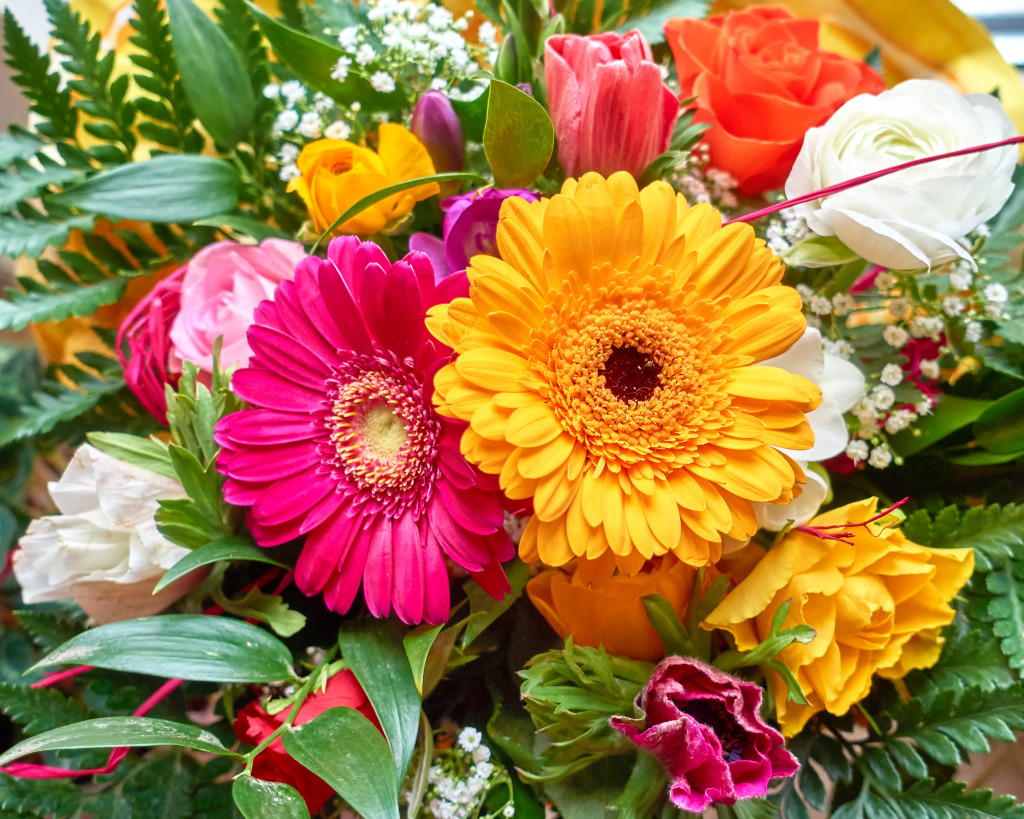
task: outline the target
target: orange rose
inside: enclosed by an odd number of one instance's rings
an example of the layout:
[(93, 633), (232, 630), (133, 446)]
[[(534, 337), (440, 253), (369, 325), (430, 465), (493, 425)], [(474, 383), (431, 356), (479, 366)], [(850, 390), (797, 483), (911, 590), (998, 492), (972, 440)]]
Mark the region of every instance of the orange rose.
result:
[(676, 62), (682, 98), (696, 97), (696, 122), (712, 125), (704, 137), (712, 167), (726, 171), (735, 178), (743, 195), (749, 196), (783, 186), (808, 129), (822, 124), (847, 100), (861, 93), (878, 93), (886, 88), (880, 76), (863, 62), (822, 51), (818, 43), (818, 21), (795, 18), (783, 8), (754, 8), (745, 11), (713, 16), (706, 20), (679, 17), (668, 21), (664, 28)]
[(587, 577), (589, 566), (581, 561), (574, 566), (571, 574), (561, 570), (545, 571), (529, 581), (527, 591), (532, 602), (563, 640), (571, 633), (576, 645), (595, 647), (603, 645), (608, 652), (640, 660), (656, 660), (664, 657), (665, 651), (660, 639), (650, 624), (641, 597), (655, 593), (667, 599), (681, 619), (685, 617), (696, 570), (669, 555), (649, 562), (646, 569), (631, 577), (617, 575), (607, 579), (600, 577)]
[[(326, 231), (338, 217), (363, 198), (375, 192), (398, 183), (435, 174), (435, 169), (426, 148), (411, 132), (398, 124), (386, 123), (380, 126), (377, 152), (344, 140), (322, 139), (310, 143), (303, 148), (297, 162), (301, 175), (289, 183), (288, 190), (298, 192), (304, 201), (317, 232)], [(394, 194), (372, 205), (339, 226), (341, 233), (371, 235), (381, 231), (389, 222), (407, 215), (416, 203), (439, 193), (438, 183), (430, 183)]]

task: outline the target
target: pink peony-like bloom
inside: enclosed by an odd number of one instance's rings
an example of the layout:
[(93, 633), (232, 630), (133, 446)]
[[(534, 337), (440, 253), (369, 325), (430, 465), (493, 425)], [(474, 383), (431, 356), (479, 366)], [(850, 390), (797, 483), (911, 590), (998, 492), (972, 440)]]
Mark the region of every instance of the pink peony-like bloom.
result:
[(740, 799), (766, 796), (770, 779), (794, 775), (799, 766), (795, 757), (785, 749), (782, 735), (762, 721), (759, 715), (762, 693), (760, 686), (738, 680), (729, 674), (693, 658), (673, 656), (665, 659), (656, 667), (640, 698), (640, 707), (645, 716), (638, 720), (613, 716), (612, 726), (663, 763), (670, 777), (669, 795), (673, 804), (680, 809), (700, 813), (711, 804), (731, 805)]
[(292, 277), (295, 267), (306, 255), (301, 243), (268, 238), (258, 246), (226, 241), (211, 244), (197, 253), (190, 262), (163, 281), (130, 313), (119, 330), (116, 347), (125, 369), (125, 381), (143, 404), (161, 423), (167, 423), (164, 385), (176, 383), (184, 360), (193, 361), (206, 375), (213, 372), (212, 350), (217, 339), (222, 338), (220, 361), (222, 368), (245, 365), (251, 353), (246, 338), (256, 305), (271, 296), (279, 283)]
[(659, 65), (653, 61), (650, 46), (639, 31), (633, 30), (624, 35), (608, 32), (596, 35), (559, 35), (550, 37), (545, 44), (545, 73), (548, 103), (558, 143), (558, 157), (564, 171), (570, 178), (592, 170), (605, 176), (624, 170), (638, 177), (653, 159), (668, 150), (680, 107), (678, 99), (664, 82)]
[(504, 516), (496, 485), (467, 464), (458, 447), (463, 424), (440, 417), (432, 407), (433, 375), (452, 353), (426, 332), (424, 320), (427, 308), (467, 293), (466, 276), (451, 276), (437, 284), (427, 256), (414, 252), (392, 265), (377, 245), (346, 236), (330, 242), (327, 260), (309, 257), (297, 267), (294, 281), (281, 283), (272, 300), (261, 303), (247, 337), (254, 354), (247, 367), (235, 373), (233, 387), (254, 408), (227, 416), (218, 423), (215, 438), (222, 448), (217, 467), (226, 476), (225, 497), (230, 503), (251, 507), (249, 526), (258, 543), (270, 547), (303, 535), (307, 536), (296, 569), (296, 583), (308, 596), (323, 592), (326, 605), (337, 612), (348, 612), (361, 585), (371, 614), (384, 617), (393, 610), (405, 623), (444, 622), (451, 604), (445, 557), (467, 570), (495, 598), (509, 588), (500, 564), (515, 551), (502, 526)]

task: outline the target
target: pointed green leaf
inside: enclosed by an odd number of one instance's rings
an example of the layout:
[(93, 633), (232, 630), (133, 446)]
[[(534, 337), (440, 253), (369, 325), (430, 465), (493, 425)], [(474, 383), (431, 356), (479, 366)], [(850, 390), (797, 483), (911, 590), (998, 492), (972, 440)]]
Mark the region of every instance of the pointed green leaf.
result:
[(496, 187), (527, 188), (543, 173), (549, 162), (554, 148), (554, 131), (549, 115), (537, 101), (514, 86), (497, 80), (491, 80), (483, 138), (484, 153), (492, 169)]
[(331, 785), (346, 802), (364, 819), (399, 819), (398, 804), (398, 780), (388, 744), (371, 722), (355, 709), (340, 707), (329, 709), (308, 723), (290, 729), (283, 734), (283, 746), (294, 759)]
[(202, 566), (222, 561), (230, 561), (237, 560), (263, 563), (285, 568), (292, 567), (273, 558), (269, 550), (256, 546), (247, 539), (236, 537), (229, 537), (210, 542), (188, 553), (165, 573), (154, 589), (154, 595), (177, 579)]
[(52, 730), (21, 742), (0, 756), (0, 765), (5, 765), (14, 760), (30, 754), (66, 749), (131, 747), (144, 747), (165, 745), (182, 746), (209, 753), (239, 757), (231, 752), (212, 734), (195, 726), (159, 719), (136, 717), (118, 717), (114, 716), (87, 720)]
[(171, 463), (167, 444), (156, 438), (145, 438), (124, 433), (110, 432), (93, 432), (86, 435), (90, 444), (106, 454), (119, 460), (177, 480), (178, 476)]
[(190, 0), (166, 0), (173, 48), (180, 76), (188, 101), (200, 122), (218, 145), (233, 147), (251, 130), (257, 112), (257, 102), (251, 82), (242, 59), (223, 29), (206, 15)]
[(237, 806), (246, 819), (309, 819), (309, 813), (304, 800), (295, 788), (287, 784), (256, 779), (247, 773), (243, 773), (233, 780), (232, 795)]
[(86, 664), (108, 669), (182, 679), (217, 682), (273, 682), (295, 679), (290, 652), (279, 640), (263, 630), (243, 622), (225, 617), (177, 614), (142, 618), (103, 625), (78, 635), (48, 655), (34, 666), (33, 670), (63, 664)]

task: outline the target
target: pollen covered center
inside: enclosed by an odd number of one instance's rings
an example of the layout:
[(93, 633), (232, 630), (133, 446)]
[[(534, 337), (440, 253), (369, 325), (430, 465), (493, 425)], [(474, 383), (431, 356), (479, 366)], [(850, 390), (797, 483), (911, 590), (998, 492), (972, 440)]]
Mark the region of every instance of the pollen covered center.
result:
[(642, 352), (633, 346), (621, 346), (614, 348), (603, 365), (605, 385), (618, 400), (625, 402), (644, 402), (650, 399), (659, 385), (662, 366), (655, 361), (650, 354)]
[(397, 457), (408, 440), (408, 435), (405, 424), (392, 408), (385, 404), (381, 403), (370, 406), (357, 424), (357, 435), (360, 440), (362, 451), (369, 457), (379, 461), (391, 461)]

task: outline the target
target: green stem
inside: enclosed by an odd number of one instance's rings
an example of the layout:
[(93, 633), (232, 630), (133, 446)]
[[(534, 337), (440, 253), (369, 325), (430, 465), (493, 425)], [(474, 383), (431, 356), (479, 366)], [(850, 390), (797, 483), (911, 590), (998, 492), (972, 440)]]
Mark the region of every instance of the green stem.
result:
[(314, 683), (319, 678), (321, 669), (331, 662), (337, 650), (337, 645), (327, 652), (322, 660), (311, 672), (304, 681), (302, 686), (296, 695), (295, 700), (284, 722), (244, 757), (245, 761), (244, 773), (251, 775), (252, 766), (255, 759), (259, 754), (285, 731), (291, 727), (302, 705), (309, 694)]

